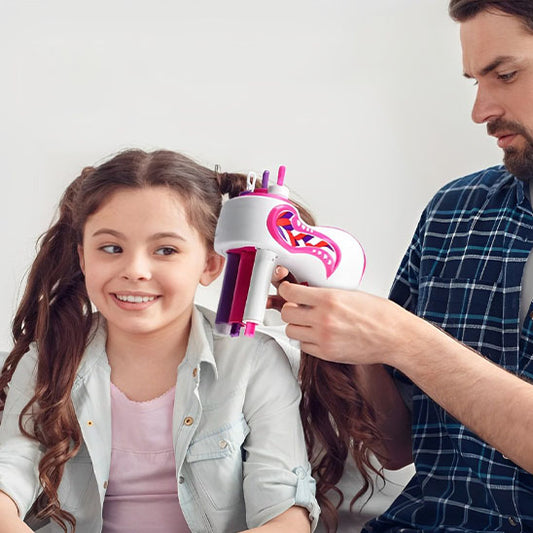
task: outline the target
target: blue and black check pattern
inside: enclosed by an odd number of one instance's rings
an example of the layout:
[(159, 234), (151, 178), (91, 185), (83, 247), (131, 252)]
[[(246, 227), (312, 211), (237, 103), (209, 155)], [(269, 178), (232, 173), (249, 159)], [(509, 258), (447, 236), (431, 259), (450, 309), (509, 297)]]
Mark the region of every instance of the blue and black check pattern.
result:
[[(420, 316), (437, 325), (514, 374), (533, 380), (533, 319), (528, 315), (523, 326), (519, 322), (520, 291), (524, 265), (533, 245), (533, 213), (522, 184), (502, 167), (495, 167), (452, 182), (439, 191), (424, 211), (410, 246), (402, 262), (391, 291), (391, 299)], [(413, 386), (413, 443), (416, 474), (385, 514), (369, 523), (364, 531), (371, 533), (386, 532), (533, 532), (533, 476), (517, 466), (481, 440), (418, 389)]]

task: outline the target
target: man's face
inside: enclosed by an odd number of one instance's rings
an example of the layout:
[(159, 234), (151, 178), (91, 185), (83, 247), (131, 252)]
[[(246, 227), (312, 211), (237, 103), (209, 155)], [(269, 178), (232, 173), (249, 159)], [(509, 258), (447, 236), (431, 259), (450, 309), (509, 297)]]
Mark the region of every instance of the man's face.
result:
[(498, 11), (481, 13), (461, 24), (461, 41), (463, 53), (463, 65), (465, 77), (476, 80), (477, 93), (472, 112), (472, 119), (477, 123), (486, 123), (488, 134), (497, 138), (498, 146), (504, 150), (504, 162), (509, 171), (522, 180), (533, 179), (533, 34), (527, 31), (520, 19)]

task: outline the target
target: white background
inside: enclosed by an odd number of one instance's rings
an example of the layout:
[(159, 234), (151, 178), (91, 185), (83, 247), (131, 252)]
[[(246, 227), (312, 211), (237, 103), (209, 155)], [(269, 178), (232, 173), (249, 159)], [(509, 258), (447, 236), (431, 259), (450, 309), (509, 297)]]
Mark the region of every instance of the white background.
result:
[[(361, 240), (369, 259), (362, 289), (385, 296), (423, 207), (437, 188), (450, 179), (501, 161), (499, 151), (484, 129), (469, 120), (475, 90), (471, 81), (463, 80), (457, 26), (447, 17), (447, 1), (409, 0), (270, 0), (264, 3), (250, 0), (198, 1), (171, 0), (15, 1), (1, 0), (0, 33), (0, 144), (2, 184), (0, 290), (0, 349), (10, 348), (10, 321), (21, 293), (23, 277), (33, 257), (37, 236), (47, 228), (64, 187), (87, 165), (96, 163), (125, 147), (177, 149), (207, 165), (220, 164), (224, 170), (275, 170), (280, 163), (287, 166), (286, 184), (314, 213), (320, 223), (345, 228)], [(216, 307), (216, 287), (199, 293), (199, 301)]]
[[(0, 289), (0, 349), (10, 348), (10, 323), (23, 286), (23, 278), (34, 254), (36, 238), (48, 227), (63, 189), (87, 165), (95, 164), (124, 147), (165, 148), (179, 150), (205, 164), (243, 172), (287, 165), (286, 183), (322, 224), (342, 227), (357, 236), (366, 250), (368, 263), (362, 289), (385, 296), (423, 208), (436, 189), (453, 178), (499, 162), (502, 158), (492, 139), (469, 119), (475, 91), (472, 82), (463, 79), (457, 26), (448, 18), (446, 0), (269, 0), (265, 3), (251, 0), (113, 0), (84, 2), (68, 0), (0, 0), (0, 146), (2, 183)], [(218, 283), (213, 289), (199, 291), (198, 301), (215, 308)], [(377, 511), (389, 502), (376, 499), (368, 511)]]

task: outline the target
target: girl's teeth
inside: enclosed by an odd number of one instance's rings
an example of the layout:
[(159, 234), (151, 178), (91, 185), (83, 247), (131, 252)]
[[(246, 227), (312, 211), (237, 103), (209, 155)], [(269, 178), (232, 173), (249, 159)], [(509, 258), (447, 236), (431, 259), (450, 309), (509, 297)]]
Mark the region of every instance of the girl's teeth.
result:
[(121, 301), (135, 303), (144, 303), (149, 302), (154, 300), (156, 298), (153, 296), (147, 296), (119, 295), (117, 293), (116, 297)]

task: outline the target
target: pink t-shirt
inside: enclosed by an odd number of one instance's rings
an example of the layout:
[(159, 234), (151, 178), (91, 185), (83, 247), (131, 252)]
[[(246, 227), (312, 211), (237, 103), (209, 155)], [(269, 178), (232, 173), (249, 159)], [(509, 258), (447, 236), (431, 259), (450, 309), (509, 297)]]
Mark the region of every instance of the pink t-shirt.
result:
[(172, 418), (175, 388), (152, 400), (144, 402), (135, 402), (127, 398), (115, 385), (111, 384), (112, 430), (112, 450), (109, 480), (103, 508), (103, 533), (190, 533), (179, 504), (177, 492), (176, 469), (172, 437)]

